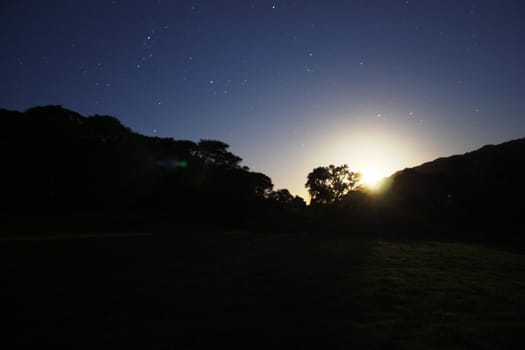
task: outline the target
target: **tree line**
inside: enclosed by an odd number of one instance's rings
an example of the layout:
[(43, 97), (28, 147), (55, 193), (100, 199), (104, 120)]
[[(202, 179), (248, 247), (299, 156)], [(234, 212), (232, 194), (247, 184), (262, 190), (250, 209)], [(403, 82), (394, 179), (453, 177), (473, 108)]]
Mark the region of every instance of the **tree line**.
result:
[(307, 176), (306, 187), (310, 195), (310, 205), (301, 197), (292, 195), (287, 189), (275, 189), (270, 177), (242, 165), (242, 159), (230, 151), (229, 145), (221, 141), (204, 139), (197, 142), (141, 135), (126, 127), (115, 117), (98, 115), (86, 117), (57, 105), (31, 108), (24, 112), (0, 110), (3, 126), (1, 133), (1, 152), (4, 168), (0, 175), (3, 188), (0, 204), (4, 212), (68, 212), (154, 215), (214, 225), (243, 226), (276, 226), (301, 230), (314, 227), (319, 224), (324, 227), (329, 220), (336, 225), (343, 219), (361, 217), (371, 197), (360, 184), (360, 173), (351, 171), (348, 165), (316, 167)]
[(525, 138), (496, 146), (488, 146), (465, 155), (441, 159), (398, 172), (388, 179), (389, 188), (380, 195), (368, 192), (360, 183), (360, 174), (351, 170), (348, 165), (315, 167), (306, 177), (305, 185), (310, 195), (309, 206), (302, 197), (292, 195), (287, 189), (275, 189), (270, 177), (242, 165), (242, 159), (230, 151), (229, 145), (221, 141), (204, 139), (195, 141), (141, 135), (126, 127), (115, 117), (98, 115), (87, 117), (58, 106), (34, 107), (24, 112), (1, 110), (0, 155), (2, 159), (0, 209), (4, 215), (34, 213), (97, 213), (153, 216), (185, 221), (232, 227), (276, 228), (295, 231), (314, 230), (377, 232), (424, 232), (499, 230), (505, 226), (509, 232), (521, 215), (521, 206), (514, 204), (524, 197), (521, 175), (525, 164)]
[(2, 196), (0, 201), (3, 211), (40, 211), (44, 210), (122, 213), (145, 213), (213, 223), (240, 225), (252, 222), (264, 223), (298, 215), (306, 206), (304, 199), (293, 195), (286, 189), (275, 189), (270, 177), (262, 173), (252, 171), (242, 164), (242, 159), (230, 151), (229, 145), (221, 141), (204, 139), (197, 142), (170, 138), (144, 136), (127, 128), (116, 117), (96, 115), (88, 118), (59, 106), (34, 107), (24, 112), (0, 110), (3, 126), (1, 136), (2, 147), (0, 151), (4, 165), (1, 175)]

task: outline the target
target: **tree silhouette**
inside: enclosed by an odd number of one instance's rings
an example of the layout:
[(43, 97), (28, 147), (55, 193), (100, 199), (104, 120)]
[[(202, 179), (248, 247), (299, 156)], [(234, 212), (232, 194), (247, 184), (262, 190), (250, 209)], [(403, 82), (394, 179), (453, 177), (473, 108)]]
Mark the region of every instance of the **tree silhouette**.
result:
[(273, 188), (273, 184), (271, 178), (264, 174), (255, 172), (247, 172), (243, 170), (243, 172), (247, 174), (247, 179), (249, 182), (250, 187), (255, 195), (259, 197), (264, 197), (271, 192)]
[(224, 167), (237, 168), (242, 160), (241, 158), (228, 151), (229, 145), (221, 141), (213, 140), (201, 140), (198, 144), (196, 153), (199, 158), (203, 159), (206, 163)]
[(349, 191), (357, 189), (360, 178), (360, 174), (355, 172), (350, 171), (348, 165), (345, 164), (341, 166), (330, 165), (327, 167), (318, 167), (308, 174), (307, 181), (305, 185), (309, 192), (311, 197), (311, 204), (315, 205), (322, 204), (332, 204), (342, 199)]
[(302, 197), (298, 196), (294, 196), (290, 193), (288, 189), (280, 189), (272, 192), (267, 197), (274, 202), (283, 207), (300, 209), (306, 207), (306, 203)]
[[(145, 136), (134, 132), (114, 117), (98, 115), (87, 117), (58, 106), (33, 107), (25, 112), (17, 112), (0, 109), (0, 118), (4, 127), (0, 131), (0, 153), (3, 163), (0, 179), (3, 186), (0, 198), (0, 209), (24, 212), (30, 210), (45, 210), (51, 212), (129, 214), (158, 215), (198, 222), (206, 221), (218, 225), (239, 226), (266, 223), (279, 224), (288, 220), (287, 215), (294, 215), (306, 206), (305, 201), (285, 190), (280, 190), (276, 198), (272, 197), (273, 184), (271, 178), (264, 174), (251, 171), (248, 167), (241, 165), (242, 159), (230, 151), (228, 144), (217, 140), (201, 140), (197, 142), (170, 138)], [(272, 219), (272, 215), (281, 215), (282, 221)], [(12, 131), (23, 130), (23, 135)]]
[(281, 190), (277, 190), (270, 193), (269, 198), (274, 201), (283, 204), (289, 204), (293, 202), (294, 198), (294, 196), (286, 189), (279, 189)]

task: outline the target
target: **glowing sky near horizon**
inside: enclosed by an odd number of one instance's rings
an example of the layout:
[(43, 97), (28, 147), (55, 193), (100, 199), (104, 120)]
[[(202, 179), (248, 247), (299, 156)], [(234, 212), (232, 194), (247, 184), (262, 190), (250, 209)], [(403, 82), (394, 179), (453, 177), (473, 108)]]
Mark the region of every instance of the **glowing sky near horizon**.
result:
[(469, 151), (488, 143), (496, 143), (525, 136), (525, 5), (523, 1), (426, 0), (282, 1), (251, 0), (223, 1), (114, 0), (74, 1), (36, 1), (20, 0), (0, 2), (0, 36), (3, 54), (0, 58), (0, 108), (23, 110), (36, 105), (59, 104), (86, 115), (107, 114), (116, 116), (126, 125), (143, 134), (197, 140), (201, 138), (221, 139), (231, 145), (231, 150), (244, 159), (244, 164), (271, 177), (277, 187), (305, 196), (306, 175), (316, 166), (347, 163), (354, 171), (375, 170), (383, 175), (439, 157)]

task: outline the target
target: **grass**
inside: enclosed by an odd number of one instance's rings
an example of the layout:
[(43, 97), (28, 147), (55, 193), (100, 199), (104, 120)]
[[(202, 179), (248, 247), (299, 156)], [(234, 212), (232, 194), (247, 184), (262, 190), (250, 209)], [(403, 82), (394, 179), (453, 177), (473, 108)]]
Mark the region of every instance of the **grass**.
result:
[(148, 236), (39, 240), (4, 240), (0, 242), (5, 286), (2, 297), (6, 305), (4, 314), (16, 343), (22, 346), (50, 344), (78, 348), (105, 347), (159, 349), (185, 349), (234, 347), (255, 348), (302, 348), (306, 347), (388, 349), (498, 349), (523, 348), (525, 341), (525, 255), (480, 245), (423, 241), (393, 241), (310, 234), (253, 234), (241, 232), (204, 232), (186, 230), (178, 233)]

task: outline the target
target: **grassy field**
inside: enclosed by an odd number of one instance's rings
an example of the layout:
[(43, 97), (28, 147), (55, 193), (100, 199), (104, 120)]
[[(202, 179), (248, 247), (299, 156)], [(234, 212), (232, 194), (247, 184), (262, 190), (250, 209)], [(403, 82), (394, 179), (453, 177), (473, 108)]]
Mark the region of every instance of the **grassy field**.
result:
[(525, 255), (471, 244), (418, 241), (393, 241), (310, 234), (255, 234), (240, 232), (200, 232), (182, 230), (174, 234), (100, 237), (87, 235), (76, 238), (61, 236), (1, 240), (3, 318), (7, 323), (6, 334), (18, 348), (51, 345), (75, 348), (209, 349), (229, 347), (260, 348), (294, 348), (321, 347), (325, 348), (454, 349), (522, 349), (525, 345)]

